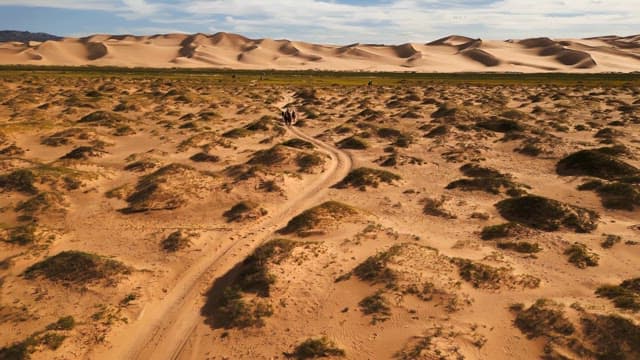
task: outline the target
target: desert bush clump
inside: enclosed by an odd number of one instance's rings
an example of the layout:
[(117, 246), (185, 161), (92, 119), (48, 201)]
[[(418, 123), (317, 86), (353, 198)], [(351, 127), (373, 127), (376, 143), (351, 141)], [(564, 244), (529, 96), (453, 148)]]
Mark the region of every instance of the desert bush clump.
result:
[(577, 232), (590, 232), (596, 229), (599, 216), (596, 212), (583, 208), (562, 203), (559, 201), (539, 196), (530, 195), (526, 196), (508, 199), (498, 202), (496, 206), (501, 215), (508, 220), (514, 222), (518, 222), (536, 229), (547, 231), (557, 231), (562, 225), (573, 229)]
[(72, 316), (66, 316), (60, 318), (55, 322), (48, 325), (47, 325), (46, 329), (49, 330), (71, 330), (75, 327), (76, 323), (74, 317)]
[(569, 155), (558, 162), (556, 167), (556, 171), (559, 175), (566, 176), (590, 176), (608, 180), (613, 180), (621, 177), (632, 176), (640, 174), (640, 169), (633, 166), (615, 157), (598, 150), (582, 150)]
[(468, 178), (456, 180), (447, 185), (445, 189), (454, 189), (459, 188), (465, 191), (484, 191), (493, 194), (500, 194), (503, 188), (509, 196), (520, 196), (526, 193), (525, 186), (516, 183), (512, 180), (511, 176), (503, 174), (496, 170), (491, 168), (482, 167), (476, 164), (466, 164), (460, 169)]
[(83, 284), (99, 280), (106, 280), (121, 274), (128, 274), (131, 272), (130, 268), (118, 261), (110, 259), (94, 254), (77, 251), (63, 251), (54, 256), (49, 257), (27, 268), (24, 273), (25, 278), (32, 279), (39, 277), (43, 277), (49, 280), (62, 282)]
[(619, 285), (607, 285), (599, 287), (596, 291), (596, 295), (612, 300), (616, 307), (630, 310), (635, 312), (640, 311), (640, 278), (634, 278), (632, 279), (625, 280)]
[(336, 188), (346, 188), (350, 186), (358, 188), (364, 191), (367, 186), (377, 188), (381, 182), (391, 184), (395, 181), (400, 180), (400, 176), (388, 171), (369, 168), (361, 167), (351, 171), (345, 178), (335, 185)]
[(178, 230), (173, 232), (162, 241), (162, 247), (164, 251), (169, 252), (175, 252), (186, 248), (190, 246), (191, 242), (188, 235), (187, 237), (182, 231)]
[(84, 123), (95, 124), (99, 126), (103, 126), (107, 127), (116, 128), (124, 123), (131, 121), (123, 116), (116, 113), (111, 112), (107, 111), (96, 111), (85, 116), (80, 119), (77, 123)]
[(272, 307), (268, 304), (255, 300), (249, 303), (244, 300), (239, 288), (231, 286), (224, 289), (220, 301), (214, 311), (214, 315), (217, 322), (221, 324), (223, 328), (236, 328), (259, 327), (264, 326), (264, 318), (273, 315)]
[(514, 242), (510, 241), (506, 242), (502, 241), (497, 243), (497, 248), (508, 250), (512, 250), (521, 253), (536, 253), (541, 251), (542, 249), (538, 243), (533, 243), (525, 241)]
[(325, 337), (320, 338), (311, 338), (304, 341), (296, 347), (292, 353), (287, 355), (287, 357), (298, 359), (298, 360), (313, 359), (328, 357), (345, 357), (345, 351), (337, 346), (334, 342)]
[(589, 248), (584, 244), (576, 242), (565, 250), (564, 254), (568, 256), (568, 261), (574, 265), (579, 268), (585, 268), (588, 266), (593, 267), (598, 265), (599, 256), (595, 253), (591, 252)]
[(508, 271), (506, 268), (497, 268), (484, 264), (461, 258), (451, 258), (452, 263), (458, 266), (460, 276), (465, 280), (471, 283), (476, 288), (481, 288), (498, 289), (503, 281)]
[(423, 206), (423, 213), (426, 215), (440, 217), (447, 219), (456, 219), (457, 216), (444, 208), (444, 204), (446, 200), (444, 196), (440, 198), (426, 198), (422, 200)]
[(603, 234), (603, 235), (605, 239), (601, 243), (601, 247), (605, 248), (606, 249), (612, 248), (615, 244), (619, 243), (623, 240), (620, 236), (612, 234)]
[(253, 253), (244, 260), (237, 279), (237, 284), (242, 291), (255, 293), (263, 297), (268, 297), (270, 294), (270, 287), (275, 281), (275, 276), (269, 273), (268, 268), (269, 264), (279, 264), (290, 256), (294, 248), (303, 244), (303, 243), (285, 239), (275, 239), (267, 242), (255, 249)]
[(596, 192), (600, 198), (603, 206), (610, 209), (633, 211), (636, 207), (640, 207), (640, 185), (633, 184), (620, 181), (604, 182), (599, 180), (595, 180), (584, 183), (577, 188), (580, 190), (592, 190)]
[(527, 228), (521, 224), (514, 222), (510, 222), (501, 224), (486, 226), (482, 229), (481, 234), (482, 240), (491, 240), (503, 238), (520, 236), (529, 232)]
[(517, 313), (514, 323), (520, 330), (530, 338), (534, 338), (542, 336), (547, 336), (562, 335), (566, 336), (571, 335), (575, 332), (575, 328), (565, 315), (560, 305), (546, 299), (539, 299), (527, 309), (516, 307), (512, 307)]
[(477, 126), (494, 132), (506, 133), (509, 132), (519, 132), (524, 130), (524, 128), (518, 121), (510, 119), (504, 118), (497, 118), (497, 117), (477, 122)]
[(383, 295), (383, 291), (379, 291), (374, 294), (366, 297), (361, 300), (358, 304), (362, 312), (366, 315), (373, 315), (372, 323), (375, 323), (379, 321), (384, 321), (388, 319), (391, 314), (391, 310), (386, 299)]
[(259, 206), (257, 203), (250, 201), (241, 201), (233, 206), (232, 208), (223, 213), (223, 215), (227, 220), (227, 222), (238, 222), (250, 219), (256, 219), (262, 216), (266, 215), (267, 211)]
[(203, 152), (199, 152), (190, 157), (190, 161), (191, 160), (195, 162), (209, 162), (214, 163), (220, 161), (220, 159), (218, 156), (210, 154)]
[(315, 168), (320, 166), (324, 164), (324, 158), (316, 153), (300, 153), (296, 158), (296, 163), (299, 167), (299, 170), (303, 172), (311, 172)]
[(312, 143), (302, 139), (296, 138), (292, 138), (282, 143), (282, 145), (289, 147), (300, 149), (308, 149), (310, 150), (315, 148), (316, 147)]
[(34, 185), (35, 179), (35, 175), (31, 170), (27, 169), (20, 169), (12, 172), (8, 174), (0, 175), (0, 188), (6, 191), (16, 191), (28, 194), (36, 194), (38, 190)]
[(583, 331), (586, 338), (592, 343), (595, 348), (595, 358), (603, 360), (608, 359), (619, 359), (623, 360), (640, 358), (640, 327), (632, 321), (626, 318), (616, 315), (590, 315), (582, 318)]
[(387, 266), (397, 254), (398, 255), (402, 249), (402, 245), (395, 245), (387, 250), (371, 256), (354, 268), (353, 273), (361, 280), (375, 284), (382, 283), (391, 288), (396, 287), (397, 274)]
[(288, 158), (288, 154), (282, 146), (278, 145), (266, 150), (261, 150), (254, 153), (248, 163), (252, 165), (259, 165), (270, 166), (282, 163)]
[(369, 146), (367, 142), (362, 138), (354, 135), (345, 139), (344, 139), (337, 143), (338, 147), (342, 149), (346, 149), (361, 150), (367, 149)]
[(348, 205), (335, 201), (327, 201), (327, 202), (307, 210), (291, 219), (284, 228), (280, 229), (278, 232), (282, 234), (289, 234), (296, 233), (303, 236), (306, 231), (315, 229), (320, 226), (327, 225), (358, 214), (358, 211), (354, 208)]
[(22, 246), (36, 243), (38, 239), (36, 232), (37, 228), (35, 224), (29, 223), (30, 224), (21, 225), (13, 228), (9, 230), (8, 237), (5, 241), (12, 244), (22, 245)]

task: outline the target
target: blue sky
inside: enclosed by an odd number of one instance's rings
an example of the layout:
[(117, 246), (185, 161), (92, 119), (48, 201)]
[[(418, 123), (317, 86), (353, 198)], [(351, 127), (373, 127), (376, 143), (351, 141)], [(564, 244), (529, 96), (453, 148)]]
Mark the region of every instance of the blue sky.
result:
[(82, 36), (98, 33), (123, 34), (148, 34), (178, 32), (193, 33), (214, 33), (220, 31), (239, 33), (252, 38), (272, 37), (314, 42), (344, 44), (356, 42), (401, 43), (410, 41), (425, 42), (450, 34), (457, 34), (488, 39), (522, 38), (536, 36), (565, 37), (583, 37), (614, 34), (627, 35), (640, 33), (640, 0), (449, 0), (377, 0), (373, 1), (355, 0), (216, 0), (0, 0), (0, 26), (4, 29), (44, 32), (65, 36)]

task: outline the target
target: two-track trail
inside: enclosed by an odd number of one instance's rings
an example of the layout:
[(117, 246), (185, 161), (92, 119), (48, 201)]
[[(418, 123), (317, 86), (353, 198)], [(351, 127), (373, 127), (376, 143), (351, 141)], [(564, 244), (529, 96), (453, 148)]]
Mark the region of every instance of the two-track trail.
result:
[(114, 336), (111, 342), (112, 347), (91, 357), (98, 359), (177, 359), (197, 325), (205, 321), (200, 311), (206, 300), (203, 294), (215, 280), (221, 277), (252, 253), (255, 248), (271, 237), (276, 230), (284, 226), (292, 217), (323, 200), (329, 188), (347, 175), (352, 165), (350, 157), (344, 152), (331, 145), (307, 135), (299, 129), (289, 126), (288, 133), (314, 144), (318, 151), (325, 153), (329, 158), (324, 170), (307, 186), (296, 192), (274, 212), (252, 224), (230, 234), (237, 240), (215, 252), (203, 251), (203, 256), (187, 270), (163, 299), (148, 303), (139, 319), (122, 331)]

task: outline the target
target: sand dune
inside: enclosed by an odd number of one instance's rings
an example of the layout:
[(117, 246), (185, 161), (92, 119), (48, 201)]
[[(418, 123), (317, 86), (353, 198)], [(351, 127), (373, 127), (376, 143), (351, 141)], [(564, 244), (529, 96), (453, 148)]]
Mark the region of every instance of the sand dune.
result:
[(570, 72), (625, 72), (640, 71), (640, 36), (606, 36), (583, 39), (553, 39), (542, 37), (519, 40), (491, 41), (456, 35), (448, 36), (425, 44), (407, 43), (399, 45), (352, 44), (344, 46), (311, 44), (286, 40), (262, 39), (250, 39), (240, 35), (220, 32), (215, 34), (163, 34), (148, 36), (98, 34), (81, 38), (65, 38), (57, 40), (0, 43), (0, 64), (42, 65), (151, 67), (160, 68), (180, 67), (197, 68), (209, 67), (218, 68), (253, 69), (366, 71), (397, 71), (440, 72), (480, 71), (529, 72), (551, 71)]

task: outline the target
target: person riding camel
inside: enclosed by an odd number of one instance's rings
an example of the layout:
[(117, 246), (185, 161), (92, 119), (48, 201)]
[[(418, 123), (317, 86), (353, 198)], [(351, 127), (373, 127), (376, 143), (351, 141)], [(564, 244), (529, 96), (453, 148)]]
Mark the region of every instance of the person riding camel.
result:
[(292, 125), (291, 124), (291, 113), (289, 109), (290, 108), (286, 108), (282, 115), (283, 115), (283, 120), (286, 126)]

